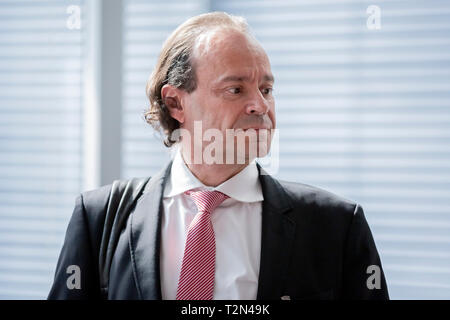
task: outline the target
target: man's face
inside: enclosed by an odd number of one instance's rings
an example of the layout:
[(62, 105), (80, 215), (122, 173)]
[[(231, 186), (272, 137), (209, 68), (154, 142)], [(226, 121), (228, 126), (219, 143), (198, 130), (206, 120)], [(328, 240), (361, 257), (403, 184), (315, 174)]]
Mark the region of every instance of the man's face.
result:
[[(270, 150), (271, 134), (270, 129), (275, 129), (276, 123), (275, 119), (274, 100), (272, 95), (273, 77), (268, 58), (261, 46), (254, 40), (237, 31), (221, 30), (212, 34), (209, 40), (201, 41), (194, 51), (194, 64), (197, 80), (197, 87), (192, 93), (184, 95), (182, 101), (184, 109), (184, 122), (181, 127), (194, 133), (194, 121), (202, 121), (203, 132), (212, 127), (221, 131), (225, 141), (227, 129), (235, 129), (261, 128), (268, 129), (266, 138), (257, 141), (259, 146), (263, 140), (267, 147), (259, 150), (259, 156), (263, 156)], [(203, 142), (203, 148), (210, 142)], [(254, 130), (253, 134), (258, 135), (258, 130)], [(252, 139), (246, 138), (247, 145)], [(235, 136), (234, 143), (235, 149), (237, 141)]]

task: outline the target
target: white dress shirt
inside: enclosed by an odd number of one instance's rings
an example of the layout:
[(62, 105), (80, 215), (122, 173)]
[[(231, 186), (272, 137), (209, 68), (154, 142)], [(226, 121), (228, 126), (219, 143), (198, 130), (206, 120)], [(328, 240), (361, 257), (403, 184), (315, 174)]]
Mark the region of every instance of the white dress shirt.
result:
[(214, 188), (206, 186), (195, 177), (187, 166), (178, 150), (175, 155), (172, 165), (170, 174), (164, 190), (162, 223), (161, 230), (161, 247), (160, 264), (162, 299), (175, 300), (188, 228), (197, 212), (197, 208), (193, 200), (183, 192), (191, 189), (204, 190), (216, 190), (222, 192), (230, 197), (215, 209), (211, 216), (216, 242), (216, 258), (214, 300), (228, 299), (251, 300), (256, 299), (259, 273), (261, 238), (261, 220), (263, 196), (255, 160), (233, 177)]

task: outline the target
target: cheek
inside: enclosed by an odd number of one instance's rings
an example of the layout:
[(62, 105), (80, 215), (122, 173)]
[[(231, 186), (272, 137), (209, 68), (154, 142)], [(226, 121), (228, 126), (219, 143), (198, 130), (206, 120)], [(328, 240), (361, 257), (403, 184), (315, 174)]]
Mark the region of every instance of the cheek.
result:
[(222, 96), (213, 94), (209, 91), (204, 92), (200, 90), (193, 94), (191, 102), (191, 106), (196, 108), (191, 117), (192, 121), (197, 120), (202, 120), (202, 124), (203, 128), (215, 128), (224, 131), (227, 129), (233, 128), (234, 124), (239, 120), (245, 110), (242, 108), (242, 104), (234, 101), (226, 101)]
[[(242, 108), (242, 105), (238, 105), (234, 107), (236, 108), (230, 108), (229, 106), (229, 110), (227, 114), (223, 116), (225, 127), (231, 129), (231, 128), (235, 128), (238, 123), (242, 124), (242, 120), (247, 117), (248, 117), (245, 112), (245, 108)], [(240, 127), (239, 124), (238, 127)]]
[(214, 102), (214, 106), (210, 110), (211, 119), (218, 129), (223, 129), (232, 128), (234, 123), (239, 119), (240, 115), (240, 111), (238, 107), (232, 104), (228, 103), (224, 103), (222, 99), (218, 99)]
[(193, 93), (189, 98), (186, 105), (186, 116), (188, 120), (192, 122), (195, 121), (201, 121), (199, 120), (205, 121), (206, 115), (208, 114), (207, 109), (205, 106), (206, 105), (205, 101), (201, 99), (197, 93)]

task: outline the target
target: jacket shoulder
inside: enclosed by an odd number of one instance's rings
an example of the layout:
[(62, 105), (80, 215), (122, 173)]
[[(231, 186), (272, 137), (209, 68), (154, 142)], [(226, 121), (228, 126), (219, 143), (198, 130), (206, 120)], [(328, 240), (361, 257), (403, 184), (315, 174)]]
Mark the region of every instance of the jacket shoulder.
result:
[[(99, 188), (83, 192), (80, 195), (85, 211), (88, 216), (88, 219), (95, 223), (104, 221), (106, 211), (111, 201), (115, 202), (119, 202), (124, 193), (132, 197), (136, 191), (140, 190), (151, 177), (143, 177), (141, 178), (136, 178), (116, 180), (113, 183), (99, 187)], [(117, 207), (118, 203), (111, 204)], [(110, 199), (112, 194), (114, 199)]]
[(97, 216), (101, 214), (107, 206), (112, 188), (112, 184), (108, 184), (95, 189), (82, 192), (81, 195), (83, 205), (86, 212), (89, 216)]
[(108, 201), (109, 195), (111, 191), (112, 185), (113, 184), (108, 184), (94, 189), (82, 192), (81, 195), (83, 199), (85, 206), (95, 207), (101, 203), (104, 203)]
[(292, 220), (300, 225), (306, 226), (307, 230), (313, 234), (322, 235), (319, 237), (327, 236), (323, 239), (329, 239), (344, 246), (344, 243), (353, 220), (360, 206), (355, 202), (339, 195), (321, 188), (301, 183), (283, 181), (279, 181), (282, 187), (288, 196), (291, 203), (292, 208), (289, 212), (289, 216)]
[(318, 187), (302, 183), (278, 180), (281, 185), (289, 196), (293, 203), (294, 207), (303, 206), (307, 206), (312, 207), (318, 211), (333, 212), (349, 212), (353, 214), (355, 213), (358, 205), (356, 202), (334, 193)]
[(106, 213), (110, 195), (112, 184), (108, 184), (95, 189), (82, 192), (78, 198), (78, 205), (82, 206), (82, 211), (91, 239), (95, 240), (92, 245), (99, 243), (101, 237), (103, 226), (105, 221)]

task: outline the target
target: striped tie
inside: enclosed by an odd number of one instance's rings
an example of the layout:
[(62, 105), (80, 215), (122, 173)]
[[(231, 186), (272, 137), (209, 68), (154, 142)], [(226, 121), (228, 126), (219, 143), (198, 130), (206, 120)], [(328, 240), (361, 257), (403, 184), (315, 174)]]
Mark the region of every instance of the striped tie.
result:
[(212, 300), (214, 289), (215, 267), (215, 255), (216, 251), (214, 231), (211, 220), (211, 215), (215, 208), (221, 204), (228, 196), (218, 191), (188, 191), (184, 194), (188, 194), (194, 201), (198, 208), (198, 212), (189, 226), (182, 263), (176, 298), (178, 300)]

